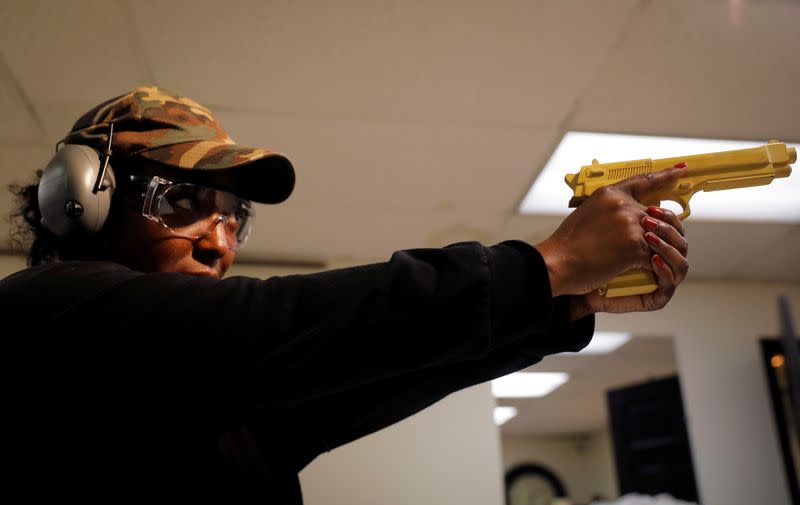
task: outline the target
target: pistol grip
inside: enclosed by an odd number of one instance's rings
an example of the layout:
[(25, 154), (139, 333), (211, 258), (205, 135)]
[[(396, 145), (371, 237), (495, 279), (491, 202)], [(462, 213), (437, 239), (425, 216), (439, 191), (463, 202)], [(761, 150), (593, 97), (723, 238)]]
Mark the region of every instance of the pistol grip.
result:
[(614, 278), (598, 291), (600, 294), (607, 297), (615, 297), (644, 294), (654, 292), (657, 288), (657, 282), (655, 276), (651, 271), (643, 269), (636, 269), (629, 271)]

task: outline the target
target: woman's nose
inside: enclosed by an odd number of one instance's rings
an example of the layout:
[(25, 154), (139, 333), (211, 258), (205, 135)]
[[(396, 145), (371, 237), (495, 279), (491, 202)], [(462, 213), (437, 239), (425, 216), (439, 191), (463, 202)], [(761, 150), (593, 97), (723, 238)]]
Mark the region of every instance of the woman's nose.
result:
[(225, 215), (217, 214), (213, 219), (204, 233), (199, 238), (197, 242), (198, 246), (207, 248), (220, 250), (219, 255), (222, 256), (229, 250), (235, 249), (236, 245), (236, 234), (230, 230), (228, 224), (228, 219)]

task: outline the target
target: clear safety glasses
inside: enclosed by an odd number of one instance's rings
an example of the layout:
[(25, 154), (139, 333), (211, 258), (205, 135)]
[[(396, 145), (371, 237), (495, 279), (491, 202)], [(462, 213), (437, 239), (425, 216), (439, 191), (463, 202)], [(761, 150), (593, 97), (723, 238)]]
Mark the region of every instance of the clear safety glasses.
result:
[(151, 220), (158, 222), (177, 235), (194, 241), (198, 240), (214, 230), (218, 226), (222, 226), (229, 249), (238, 250), (248, 238), (255, 215), (251, 202), (228, 192), (190, 183), (174, 183), (160, 177), (129, 176), (137, 188), (141, 188), (140, 198), (142, 215)]

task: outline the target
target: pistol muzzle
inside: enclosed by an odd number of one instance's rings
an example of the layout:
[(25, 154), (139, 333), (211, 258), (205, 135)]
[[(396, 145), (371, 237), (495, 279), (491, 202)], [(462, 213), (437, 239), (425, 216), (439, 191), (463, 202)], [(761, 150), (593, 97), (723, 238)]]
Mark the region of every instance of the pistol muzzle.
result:
[(775, 167), (774, 178), (782, 178), (787, 177), (791, 174), (792, 170), (790, 163), (796, 162), (797, 158), (797, 153), (795, 147), (787, 147), (788, 158), (788, 163)]

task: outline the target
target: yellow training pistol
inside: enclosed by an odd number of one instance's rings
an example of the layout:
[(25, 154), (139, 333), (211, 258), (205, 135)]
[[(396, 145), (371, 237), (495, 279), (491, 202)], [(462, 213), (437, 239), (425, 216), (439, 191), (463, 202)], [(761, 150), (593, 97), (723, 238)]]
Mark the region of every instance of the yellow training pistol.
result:
[[(662, 201), (669, 200), (678, 203), (684, 211), (678, 216), (682, 221), (690, 215), (689, 199), (697, 192), (723, 190), (770, 184), (773, 179), (787, 177), (791, 174), (791, 164), (797, 160), (796, 150), (777, 140), (770, 140), (768, 144), (754, 148), (652, 160), (647, 159), (600, 164), (594, 159), (591, 165), (583, 166), (579, 173), (565, 175), (565, 181), (573, 191), (573, 196), (569, 203), (569, 207), (577, 207), (597, 189), (637, 175), (651, 173), (671, 168), (682, 161), (688, 163), (687, 174), (670, 187), (660, 189), (643, 197), (641, 203), (648, 206), (659, 206)], [(636, 269), (625, 273), (613, 279), (599, 291), (602, 295), (612, 297), (650, 293), (658, 289), (655, 277), (650, 270)]]

